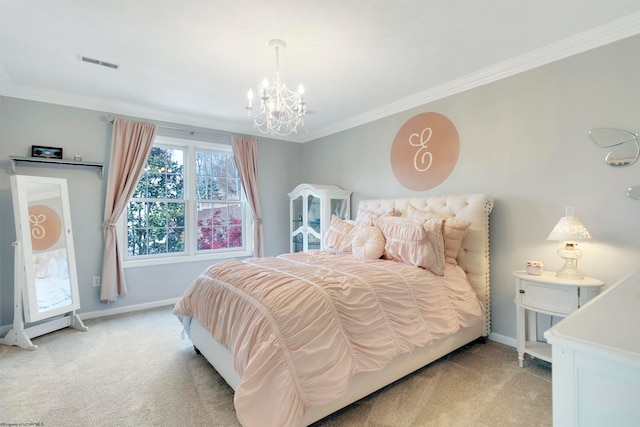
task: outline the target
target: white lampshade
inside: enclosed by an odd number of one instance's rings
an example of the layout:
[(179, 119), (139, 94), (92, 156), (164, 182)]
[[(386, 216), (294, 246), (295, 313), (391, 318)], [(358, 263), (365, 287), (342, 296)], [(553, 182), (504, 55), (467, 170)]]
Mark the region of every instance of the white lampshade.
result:
[(578, 218), (574, 216), (574, 211), (573, 207), (567, 207), (565, 215), (557, 223), (547, 238), (547, 240), (553, 241), (570, 242), (576, 242), (580, 240), (591, 240), (592, 238), (589, 232)]
[(577, 279), (581, 279), (585, 276), (577, 270), (577, 260), (582, 257), (582, 251), (577, 248), (577, 242), (583, 240), (591, 240), (592, 236), (579, 219), (575, 217), (573, 207), (567, 207), (565, 215), (559, 220), (547, 238), (547, 240), (565, 242), (564, 246), (558, 249), (557, 253), (565, 262), (564, 266), (555, 275), (566, 278)]

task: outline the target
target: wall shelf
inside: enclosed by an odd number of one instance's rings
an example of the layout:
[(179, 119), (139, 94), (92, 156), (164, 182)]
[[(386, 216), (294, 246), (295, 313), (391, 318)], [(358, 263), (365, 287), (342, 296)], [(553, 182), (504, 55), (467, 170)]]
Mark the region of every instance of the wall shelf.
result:
[(66, 165), (75, 166), (94, 167), (99, 168), (99, 171), (101, 178), (104, 176), (104, 165), (101, 163), (92, 162), (61, 159), (43, 158), (36, 157), (16, 156), (9, 156), (10, 162), (11, 162), (10, 169), (11, 174), (16, 174), (16, 163), (19, 162), (31, 163), (50, 164)]

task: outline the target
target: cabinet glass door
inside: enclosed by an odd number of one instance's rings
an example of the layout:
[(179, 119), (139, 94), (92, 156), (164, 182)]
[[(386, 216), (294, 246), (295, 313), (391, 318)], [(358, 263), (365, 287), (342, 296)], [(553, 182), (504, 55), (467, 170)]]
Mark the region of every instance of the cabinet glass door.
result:
[(321, 202), (320, 198), (310, 195), (308, 199), (308, 224), (311, 230), (315, 231), (318, 237), (320, 236), (321, 228)]
[(304, 237), (302, 233), (298, 233), (292, 236), (292, 252), (302, 252), (304, 249)]
[(320, 249), (321, 247), (321, 241), (319, 237), (312, 233), (308, 233), (308, 250)]
[(292, 217), (291, 219), (292, 223), (291, 227), (292, 232), (298, 230), (303, 224), (303, 198), (304, 197), (300, 196), (292, 201)]
[(291, 224), (292, 252), (300, 252), (304, 250), (303, 222), (304, 200), (302, 196), (300, 196), (292, 200), (291, 206), (292, 208), (291, 217)]
[(331, 215), (335, 215), (341, 219), (346, 219), (347, 215), (347, 204), (346, 199), (331, 199), (330, 202)]

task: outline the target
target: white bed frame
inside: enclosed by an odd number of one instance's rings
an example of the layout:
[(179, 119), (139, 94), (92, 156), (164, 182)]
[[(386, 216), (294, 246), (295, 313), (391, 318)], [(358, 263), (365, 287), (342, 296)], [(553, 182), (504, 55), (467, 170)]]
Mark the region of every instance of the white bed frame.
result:
[[(491, 326), (490, 297), (489, 215), (493, 207), (493, 197), (483, 194), (449, 196), (362, 200), (359, 204), (359, 209), (383, 213), (394, 211), (406, 216), (409, 205), (432, 212), (468, 220), (472, 224), (464, 241), (458, 257), (458, 264), (466, 273), (471, 284), (485, 307), (485, 321), (468, 328), (463, 328), (456, 333), (410, 353), (398, 356), (380, 371), (359, 373), (355, 375), (346, 394), (335, 401), (325, 405), (309, 407), (302, 421), (302, 425), (309, 425), (436, 360), (449, 353), (479, 338), (488, 336)], [(240, 382), (240, 378), (233, 368), (232, 354), (215, 340), (194, 318), (190, 326), (190, 337), (194, 345), (235, 391)]]

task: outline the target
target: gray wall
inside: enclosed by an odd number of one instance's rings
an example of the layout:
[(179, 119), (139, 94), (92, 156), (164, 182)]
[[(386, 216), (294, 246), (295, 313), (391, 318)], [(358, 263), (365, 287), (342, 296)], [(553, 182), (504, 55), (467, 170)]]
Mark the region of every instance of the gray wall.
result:
[[(612, 168), (603, 163), (606, 151), (597, 147), (587, 136), (588, 130), (598, 127), (613, 127), (635, 132), (640, 130), (640, 81), (637, 68), (640, 37), (635, 37), (428, 104), (419, 108), (308, 143), (304, 145), (305, 181), (335, 184), (353, 191), (352, 204), (354, 212), (360, 199), (374, 197), (403, 197), (424, 194), (438, 195), (482, 192), (492, 194), (497, 202), (491, 217), (492, 295), (493, 332), (504, 337), (515, 337), (514, 279), (511, 272), (523, 268), (526, 261), (531, 259), (542, 260), (548, 270), (557, 270), (563, 264), (555, 252), (560, 245), (545, 239), (564, 212), (565, 206), (575, 206), (577, 216), (581, 218), (597, 241), (579, 244), (585, 254), (578, 267), (587, 275), (612, 284), (640, 267), (640, 201), (627, 198), (625, 192), (628, 186), (640, 184), (640, 163), (624, 168)], [(390, 148), (396, 133), (407, 120), (417, 114), (429, 111), (443, 113), (455, 124), (460, 136), (460, 157), (453, 172), (441, 185), (427, 192), (417, 193), (403, 187), (396, 180), (390, 167)]]
[[(101, 275), (102, 255), (102, 222), (107, 178), (112, 126), (108, 121), (105, 113), (5, 97), (0, 98), (0, 326), (12, 323), (13, 308), (13, 248), (11, 244), (16, 238), (11, 196), (8, 159), (9, 155), (28, 156), (32, 145), (64, 147), (64, 158), (73, 157), (73, 153), (82, 153), (84, 160), (105, 163), (105, 177), (101, 178), (97, 169), (72, 166), (18, 164), (18, 174), (66, 178), (68, 183), (81, 305), (80, 313), (151, 303), (179, 297), (194, 277), (207, 266), (209, 262), (184, 263), (161, 266), (130, 268), (125, 271), (129, 293), (114, 303), (106, 305), (99, 302), (99, 288), (92, 287), (92, 277)], [(288, 251), (289, 209), (287, 193), (301, 181), (301, 144), (263, 139), (258, 144), (260, 190), (265, 228), (265, 251), (268, 256)], [(187, 138), (188, 134), (159, 130), (159, 134)]]

